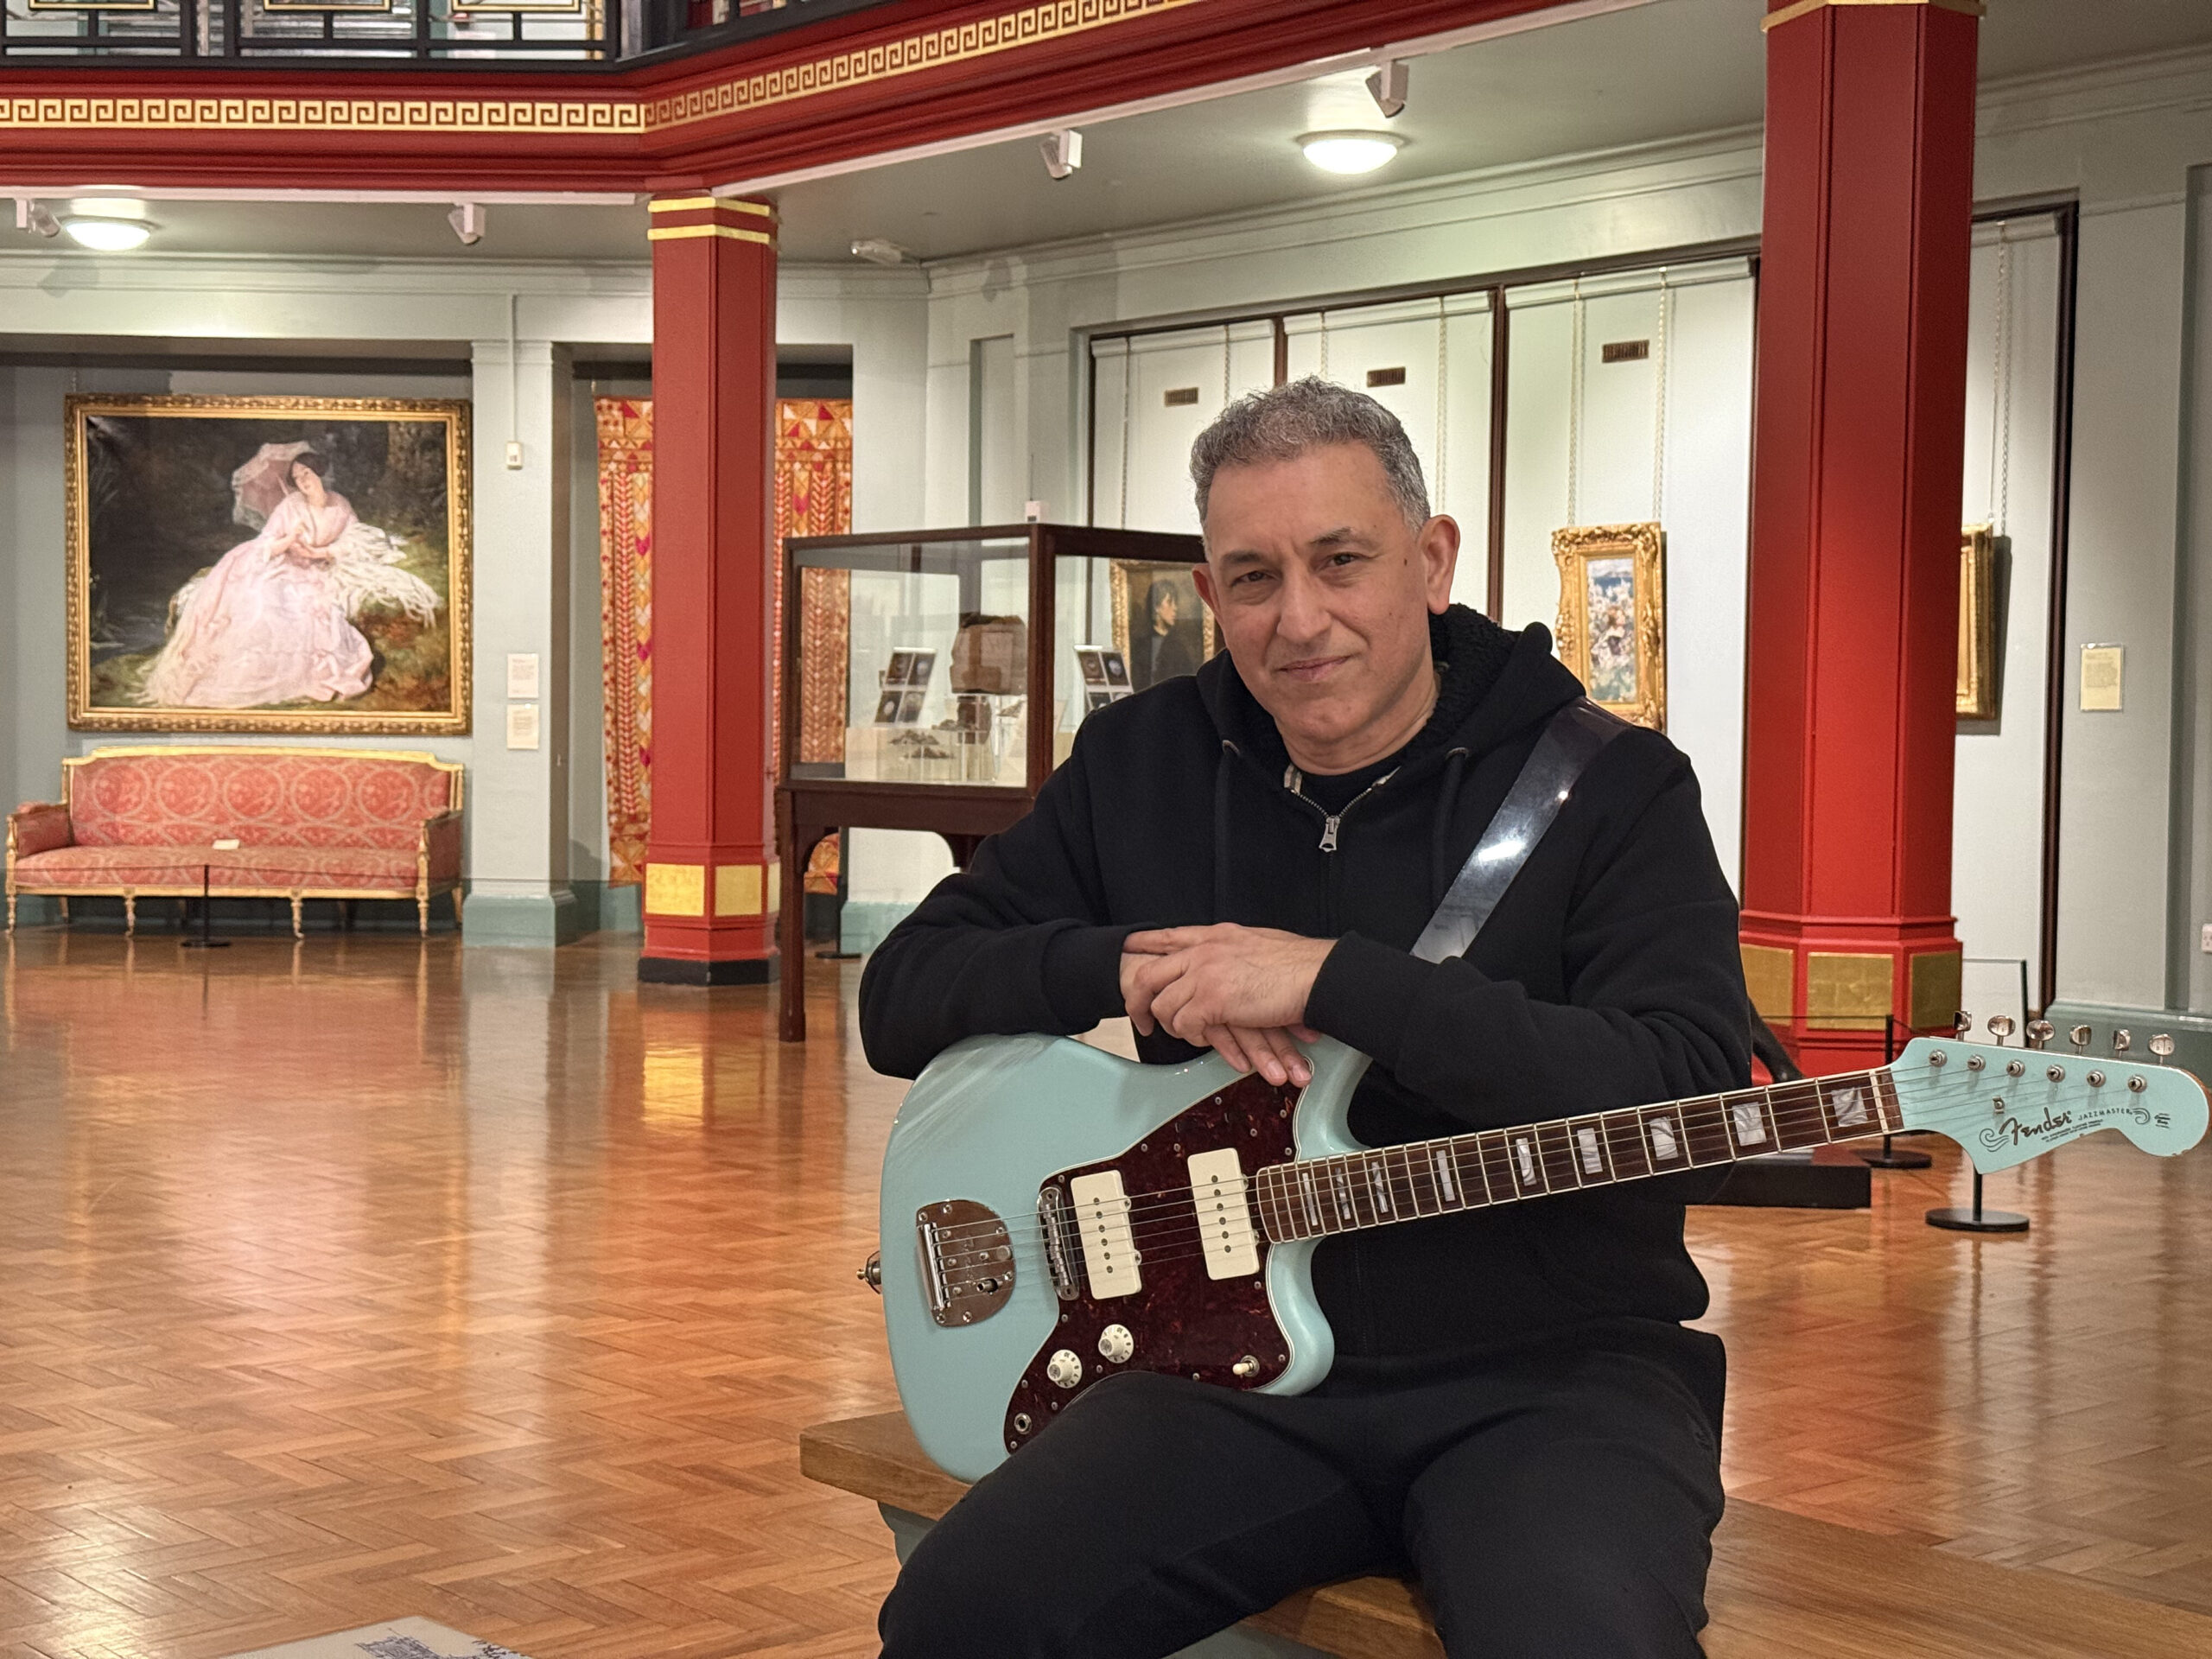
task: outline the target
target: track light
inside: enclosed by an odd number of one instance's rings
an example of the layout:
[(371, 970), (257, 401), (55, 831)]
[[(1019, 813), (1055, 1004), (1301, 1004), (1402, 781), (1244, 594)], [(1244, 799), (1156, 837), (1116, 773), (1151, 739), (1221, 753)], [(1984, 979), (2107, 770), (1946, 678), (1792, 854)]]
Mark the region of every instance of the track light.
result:
[(482, 238), (485, 230), (486, 215), (485, 207), (480, 203), (464, 201), (455, 205), (447, 216), (448, 223), (463, 245), (473, 245)]
[(853, 240), (849, 251), (855, 257), (867, 262), (887, 266), (894, 266), (911, 261), (913, 257), (909, 250), (887, 238), (864, 238)]
[(1406, 107), (1409, 80), (1410, 61), (1399, 58), (1383, 62), (1366, 79), (1365, 86), (1380, 112), (1387, 118), (1395, 118)]
[(1053, 181), (1063, 181), (1081, 167), (1083, 157), (1083, 135), (1078, 130), (1066, 129), (1046, 134), (1039, 141), (1047, 174)]

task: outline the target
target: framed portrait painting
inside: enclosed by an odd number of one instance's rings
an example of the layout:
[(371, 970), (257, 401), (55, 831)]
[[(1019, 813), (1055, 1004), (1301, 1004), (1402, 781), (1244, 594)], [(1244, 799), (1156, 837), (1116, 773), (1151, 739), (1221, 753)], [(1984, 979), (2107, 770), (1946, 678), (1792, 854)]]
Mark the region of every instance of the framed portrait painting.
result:
[(1192, 674), (1218, 649), (1214, 618), (1198, 594), (1189, 563), (1117, 559), (1109, 563), (1114, 644), (1122, 658), (1119, 667), (1130, 690), (1144, 690), (1166, 678)]
[(1616, 715), (1656, 730), (1664, 730), (1666, 710), (1664, 635), (1664, 537), (1657, 523), (1571, 527), (1554, 531), (1553, 548), (1561, 587), (1555, 645), (1561, 661), (1581, 680), (1590, 698)]
[(1967, 525), (1961, 531), (1958, 664), (1955, 696), (1955, 716), (1961, 719), (1991, 720), (1998, 715), (2000, 690), (1999, 668), (1996, 539), (1990, 524)]
[(453, 400), (73, 395), (67, 400), (67, 687), (70, 726), (86, 730), (429, 734), (467, 733), (470, 709), (469, 405)]

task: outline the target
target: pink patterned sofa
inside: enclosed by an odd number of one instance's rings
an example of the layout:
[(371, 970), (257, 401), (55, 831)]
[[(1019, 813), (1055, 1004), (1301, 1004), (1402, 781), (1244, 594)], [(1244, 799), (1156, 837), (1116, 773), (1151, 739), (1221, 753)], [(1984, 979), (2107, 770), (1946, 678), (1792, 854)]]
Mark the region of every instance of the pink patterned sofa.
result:
[[(134, 927), (140, 897), (198, 897), (205, 887), (215, 897), (288, 897), (296, 938), (304, 899), (415, 899), (420, 930), (427, 934), (430, 897), (449, 892), (457, 925), (461, 912), (462, 768), (425, 753), (276, 747), (179, 745), (105, 748), (65, 761), (62, 803), (23, 805), (8, 817), (5, 874), (8, 926), (14, 929), (19, 893), (37, 893), (68, 896), (120, 895), (130, 929)], [(237, 841), (236, 849), (216, 849), (216, 841)]]

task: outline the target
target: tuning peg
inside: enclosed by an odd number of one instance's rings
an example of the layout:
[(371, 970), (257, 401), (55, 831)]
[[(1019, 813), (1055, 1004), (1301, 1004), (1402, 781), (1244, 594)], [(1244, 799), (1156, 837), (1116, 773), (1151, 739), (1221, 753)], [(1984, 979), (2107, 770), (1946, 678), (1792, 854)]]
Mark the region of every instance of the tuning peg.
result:
[(2092, 1036), (2092, 1027), (2086, 1024), (2072, 1027), (2068, 1033), (2069, 1042), (2077, 1053), (2086, 1051)]
[(1986, 1029), (1998, 1039), (1998, 1046), (2002, 1046), (2005, 1041), (2015, 1030), (2015, 1021), (2008, 1014), (1999, 1014), (1989, 1018), (1986, 1023)]
[(2162, 1066), (2175, 1051), (2175, 1040), (2171, 1034), (2162, 1033), (2152, 1035), (2149, 1040), (2149, 1047)]
[(2114, 1029), (2112, 1037), (2112, 1049), (2114, 1055), (2124, 1054), (2129, 1051), (2133, 1045), (2132, 1033), (2125, 1028)]
[(2026, 1028), (2026, 1034), (2031, 1046), (2037, 1051), (2044, 1050), (2055, 1033), (2056, 1028), (2053, 1024), (2046, 1020), (2038, 1019), (2031, 1022)]
[(1954, 1013), (1954, 1037), (1962, 1040), (1967, 1038), (1973, 1030), (1974, 1020), (1970, 1014), (1963, 1010)]

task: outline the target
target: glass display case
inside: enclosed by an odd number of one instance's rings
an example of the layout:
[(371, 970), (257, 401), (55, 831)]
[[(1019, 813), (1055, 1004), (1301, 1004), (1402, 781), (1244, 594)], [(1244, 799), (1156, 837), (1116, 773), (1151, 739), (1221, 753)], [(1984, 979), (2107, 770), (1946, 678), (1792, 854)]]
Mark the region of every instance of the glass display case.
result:
[(784, 872), (784, 1036), (803, 1038), (798, 873), (823, 835), (850, 826), (924, 830), (942, 835), (963, 868), (976, 842), (1021, 817), (1090, 714), (1166, 677), (1192, 672), (1217, 648), (1211, 616), (1198, 601), (1190, 572), (1204, 556), (1197, 537), (1030, 523), (1009, 527), (793, 538), (786, 542), (779, 698), (778, 838)]

